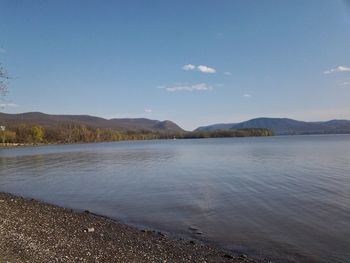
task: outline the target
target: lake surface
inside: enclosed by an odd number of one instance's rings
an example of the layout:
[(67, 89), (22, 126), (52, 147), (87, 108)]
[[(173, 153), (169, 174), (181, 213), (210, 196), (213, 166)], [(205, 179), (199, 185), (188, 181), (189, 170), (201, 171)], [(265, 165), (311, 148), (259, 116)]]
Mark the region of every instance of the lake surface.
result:
[(324, 136), (292, 136), (182, 140), (144, 141), (33, 147), (0, 150), (0, 190), (38, 199), (67, 207), (93, 211), (138, 226), (166, 231), (179, 236), (183, 235), (208, 241), (229, 249), (258, 256), (267, 256), (277, 262), (350, 262), (350, 135), (328, 135)]

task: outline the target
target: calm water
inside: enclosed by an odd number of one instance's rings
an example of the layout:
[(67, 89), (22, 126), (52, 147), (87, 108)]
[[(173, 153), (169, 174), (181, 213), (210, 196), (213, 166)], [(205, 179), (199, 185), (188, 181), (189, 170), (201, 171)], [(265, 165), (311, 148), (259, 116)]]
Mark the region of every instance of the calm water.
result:
[(264, 138), (244, 138), (127, 142), (75, 145), (50, 146), (0, 150), (0, 190), (36, 198), (71, 208), (86, 209), (139, 226), (153, 228), (179, 235), (184, 235), (206, 240), (236, 251), (268, 256), (276, 261), (305, 262), (350, 262), (350, 135), (333, 136), (287, 136)]

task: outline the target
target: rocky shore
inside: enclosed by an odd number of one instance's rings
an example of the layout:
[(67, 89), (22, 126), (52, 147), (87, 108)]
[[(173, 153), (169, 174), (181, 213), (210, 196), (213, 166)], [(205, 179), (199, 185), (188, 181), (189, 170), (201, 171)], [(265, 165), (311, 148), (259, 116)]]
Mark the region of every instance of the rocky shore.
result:
[(86, 211), (82, 213), (69, 209), (59, 207), (31, 199), (24, 198), (5, 193), (0, 193), (0, 262), (251, 262), (256, 262), (243, 255), (234, 255), (197, 241), (171, 238), (159, 232), (138, 229), (106, 218), (94, 215)]

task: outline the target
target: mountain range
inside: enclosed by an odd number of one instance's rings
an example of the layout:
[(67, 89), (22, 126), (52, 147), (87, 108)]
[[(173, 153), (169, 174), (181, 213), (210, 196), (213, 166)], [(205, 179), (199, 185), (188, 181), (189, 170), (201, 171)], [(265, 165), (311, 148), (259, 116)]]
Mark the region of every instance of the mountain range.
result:
[(22, 124), (29, 125), (39, 125), (45, 128), (53, 128), (62, 125), (76, 124), (89, 126), (95, 128), (107, 128), (128, 131), (134, 130), (135, 131), (141, 130), (154, 131), (165, 131), (180, 132), (184, 130), (173, 122), (168, 120), (162, 121), (146, 119), (147, 118), (122, 118), (104, 119), (104, 118), (87, 115), (52, 115), (39, 112), (27, 112), (29, 113), (11, 114), (0, 113), (0, 125), (3, 121), (7, 126), (17, 126)]
[(350, 120), (333, 120), (321, 122), (311, 122), (299, 121), (291, 119), (285, 118), (256, 118), (250, 120), (238, 123), (216, 124), (200, 127), (195, 130), (198, 131), (206, 131), (223, 130), (232, 129), (255, 128), (264, 128), (271, 129), (275, 135), (291, 135), (314, 134), (341, 134), (350, 133)]
[[(95, 128), (107, 128), (125, 131), (138, 131), (142, 130), (146, 131), (165, 132), (184, 132), (184, 130), (174, 122), (168, 120), (162, 121), (143, 118), (118, 118), (108, 119), (87, 115), (52, 115), (39, 112), (27, 112), (29, 113), (12, 114), (0, 113), (0, 125), (17, 126), (22, 124), (29, 125), (40, 125), (46, 128), (53, 128), (62, 125), (67, 125), (71, 124), (84, 125)], [(216, 124), (200, 127), (194, 130), (195, 132), (202, 131), (228, 130), (233, 129), (256, 128), (266, 128), (272, 130), (275, 135), (291, 135), (314, 134), (341, 134), (350, 133), (350, 120), (333, 120), (321, 122), (309, 122), (301, 121), (285, 118), (263, 118), (257, 118), (238, 123), (234, 123)]]

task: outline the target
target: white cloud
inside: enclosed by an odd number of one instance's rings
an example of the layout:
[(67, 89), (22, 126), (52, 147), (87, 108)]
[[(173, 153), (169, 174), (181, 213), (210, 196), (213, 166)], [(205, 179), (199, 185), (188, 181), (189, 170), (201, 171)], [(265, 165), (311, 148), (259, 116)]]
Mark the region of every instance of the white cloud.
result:
[(0, 48), (0, 53), (6, 53), (6, 49), (5, 49), (1, 47)]
[(184, 84), (176, 84), (169, 86), (165, 86), (157, 87), (164, 89), (169, 92), (184, 91), (203, 91), (212, 90), (213, 88), (213, 87), (205, 83), (190, 84), (186, 84), (186, 83)]
[(350, 85), (350, 81), (346, 81), (339, 83), (339, 86), (349, 86)]
[(18, 107), (18, 105), (14, 103), (2, 103), (1, 105), (0, 103), (0, 108), (11, 107)]
[(182, 69), (188, 71), (194, 71), (194, 70), (204, 73), (216, 73), (216, 69), (205, 65), (201, 65), (197, 66), (192, 64), (187, 64), (183, 66), (182, 65)]
[(192, 64), (187, 64), (183, 66), (182, 69), (188, 71), (197, 69), (196, 68), (196, 66)]
[(243, 97), (248, 98), (252, 97), (251, 96), (251, 94), (243, 94)]
[(228, 76), (232, 75), (232, 73), (227, 71), (226, 70), (223, 74)]
[(197, 65), (197, 70), (204, 73), (216, 73), (216, 70), (213, 68), (203, 65), (199, 65), (198, 67)]
[(324, 74), (328, 74), (336, 72), (349, 72), (350, 70), (350, 68), (345, 66), (339, 66), (335, 68), (334, 68), (324, 71)]
[(350, 86), (350, 77), (346, 77), (348, 78), (345, 78), (341, 80), (338, 81), (338, 86)]
[(143, 111), (146, 113), (152, 113), (154, 111), (152, 109), (148, 108), (147, 108)]

